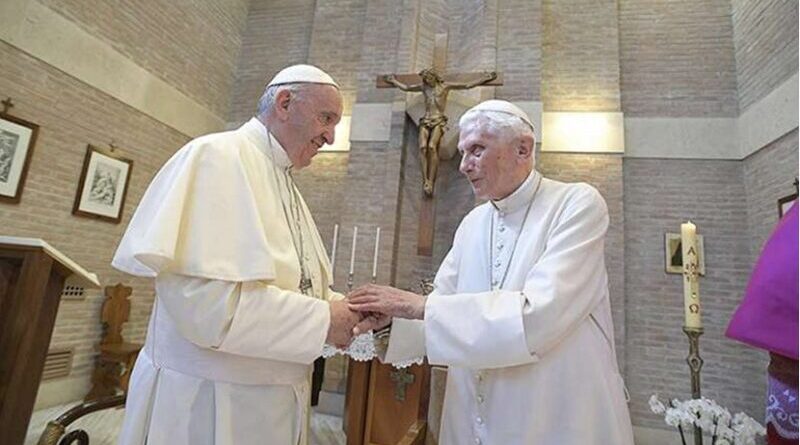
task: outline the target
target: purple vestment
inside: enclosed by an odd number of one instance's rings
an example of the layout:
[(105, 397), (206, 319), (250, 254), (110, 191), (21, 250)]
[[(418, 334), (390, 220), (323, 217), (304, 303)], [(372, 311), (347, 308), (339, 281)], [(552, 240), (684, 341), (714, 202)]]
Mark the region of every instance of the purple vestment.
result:
[(726, 336), (765, 350), (798, 360), (798, 205), (794, 204), (778, 224), (765, 244), (748, 284), (744, 299), (734, 314), (726, 332)]

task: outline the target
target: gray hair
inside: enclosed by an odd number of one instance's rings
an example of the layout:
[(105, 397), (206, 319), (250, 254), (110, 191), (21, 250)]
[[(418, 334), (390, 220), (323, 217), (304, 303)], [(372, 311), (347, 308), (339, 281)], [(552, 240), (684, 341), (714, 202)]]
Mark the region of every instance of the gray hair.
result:
[(257, 112), (257, 116), (261, 117), (270, 113), (275, 105), (275, 101), (279, 92), (286, 90), (290, 91), (290, 97), (294, 97), (299, 96), (307, 84), (299, 83), (290, 83), (288, 84), (283, 84), (268, 86), (265, 90), (258, 102)]

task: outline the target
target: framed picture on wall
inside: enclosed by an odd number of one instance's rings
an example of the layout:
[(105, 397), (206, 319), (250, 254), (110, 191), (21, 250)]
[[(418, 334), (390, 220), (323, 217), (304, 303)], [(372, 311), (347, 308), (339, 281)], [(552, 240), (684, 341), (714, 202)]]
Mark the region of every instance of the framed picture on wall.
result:
[[(779, 218), (783, 217), (784, 214), (788, 211), (798, 198), (798, 194), (796, 190), (796, 192), (790, 195), (785, 196), (778, 199), (778, 208)], [(794, 182), (794, 185), (797, 191), (798, 183), (798, 179), (796, 178)]]
[(19, 203), (33, 152), (39, 127), (35, 124), (10, 115), (0, 111), (0, 202)]
[(117, 223), (121, 221), (133, 161), (121, 157), (111, 151), (88, 145), (73, 208), (73, 214), (102, 220)]
[[(665, 272), (672, 274), (683, 274), (682, 244), (680, 233), (665, 233)], [(697, 238), (699, 273), (701, 276), (705, 276), (704, 243), (703, 235), (698, 234)]]

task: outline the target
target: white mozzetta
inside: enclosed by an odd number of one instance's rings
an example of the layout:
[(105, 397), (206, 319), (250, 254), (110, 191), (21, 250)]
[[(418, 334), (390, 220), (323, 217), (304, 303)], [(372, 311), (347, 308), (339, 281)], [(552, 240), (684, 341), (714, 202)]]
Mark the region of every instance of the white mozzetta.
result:
[(104, 42), (88, 33), (66, 18), (33, 0), (4, 0), (0, 5), (0, 39), (138, 110), (169, 126), (189, 136), (197, 136), (223, 129), (225, 122), (222, 118), (127, 58)]

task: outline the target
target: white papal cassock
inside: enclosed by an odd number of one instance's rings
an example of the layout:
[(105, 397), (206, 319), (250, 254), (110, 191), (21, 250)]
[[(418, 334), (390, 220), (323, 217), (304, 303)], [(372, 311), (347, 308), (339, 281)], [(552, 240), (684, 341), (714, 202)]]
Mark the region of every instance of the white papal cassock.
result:
[(616, 362), (604, 253), (604, 240), (608, 225), (607, 206), (598, 191), (586, 184), (568, 184), (547, 180), (534, 170), (522, 185), (505, 199), (480, 205), (465, 217), (455, 235), (453, 246), (436, 275), (435, 289), (426, 301), (424, 321), (394, 320), (385, 361), (395, 362), (426, 354), (431, 364), (449, 366), (439, 444), (445, 445), (484, 444), (499, 445), (532, 444), (553, 445), (633, 445), (633, 437), (623, 383)]
[[(330, 322), (328, 299), (342, 297), (329, 291), (330, 266), (316, 227), (290, 176), (290, 162), (282, 147), (258, 120), (252, 119), (237, 130), (204, 136), (192, 141), (177, 152), (157, 174), (142, 199), (113, 259), (114, 267), (134, 275), (155, 277), (156, 296), (145, 345), (139, 356), (130, 383), (120, 445), (189, 445), (295, 444), (306, 442), (310, 366), (321, 353)], [(301, 276), (298, 252), (302, 252), (315, 294), (307, 297), (298, 291)]]

